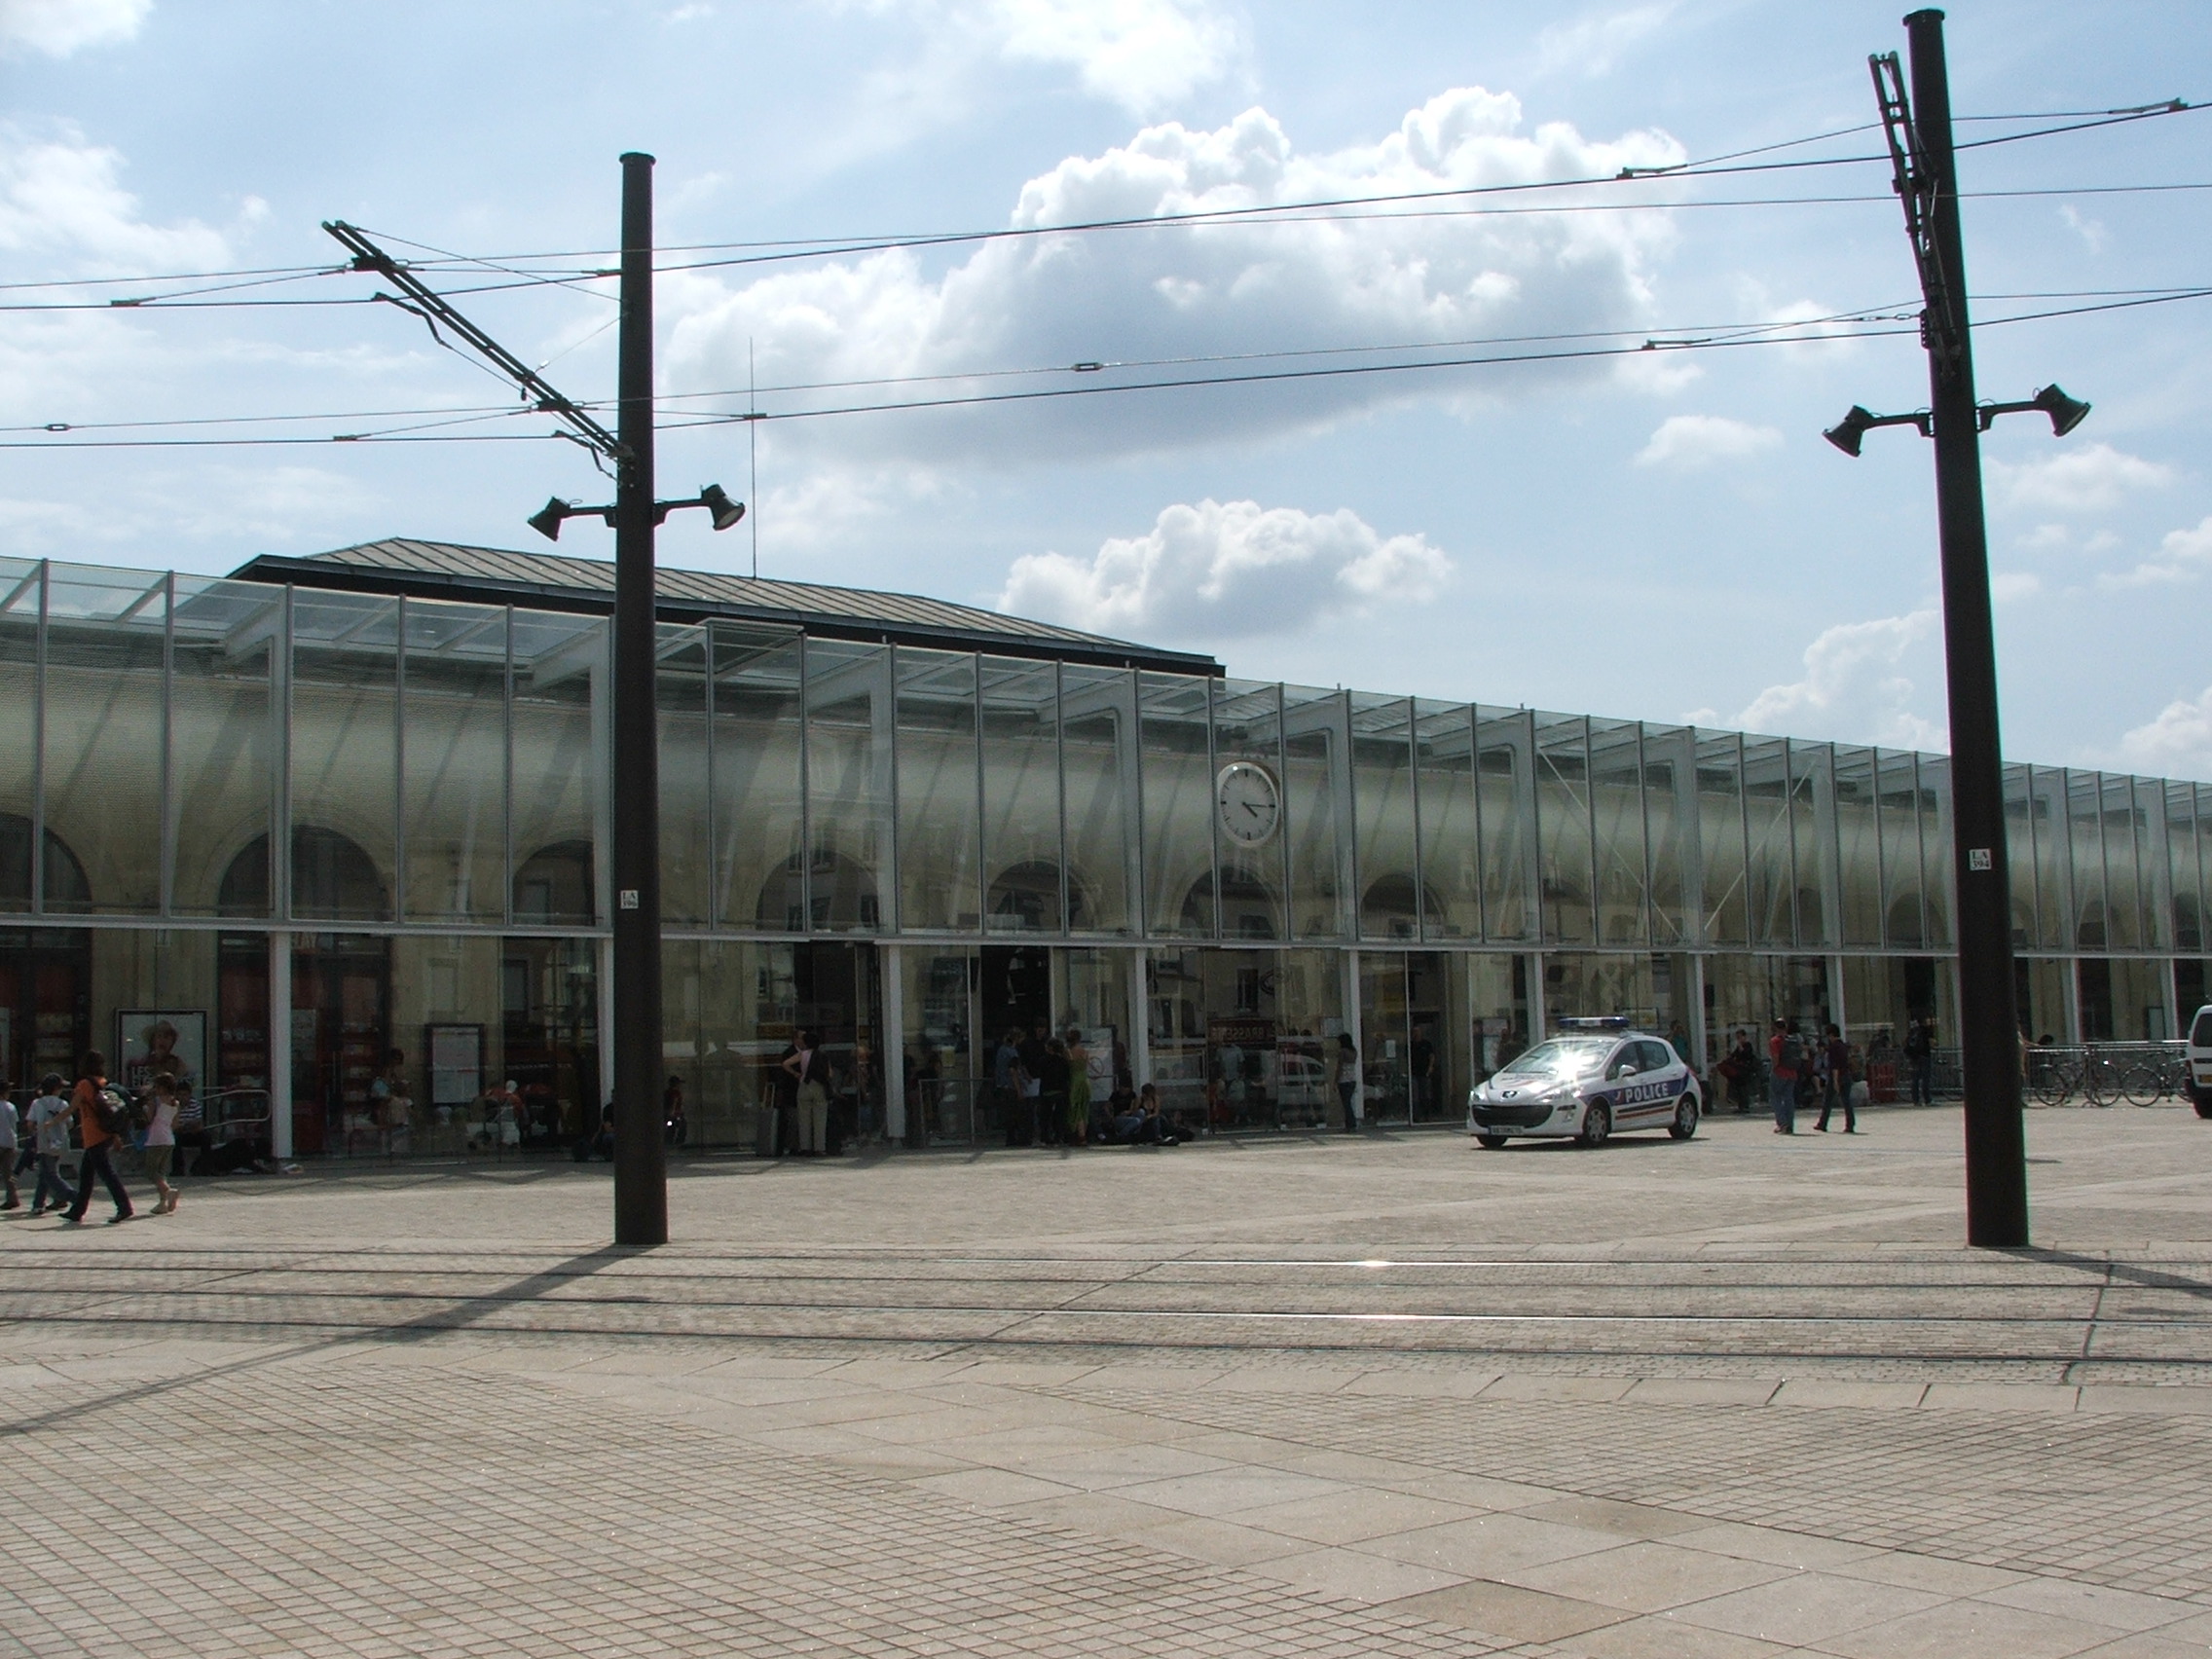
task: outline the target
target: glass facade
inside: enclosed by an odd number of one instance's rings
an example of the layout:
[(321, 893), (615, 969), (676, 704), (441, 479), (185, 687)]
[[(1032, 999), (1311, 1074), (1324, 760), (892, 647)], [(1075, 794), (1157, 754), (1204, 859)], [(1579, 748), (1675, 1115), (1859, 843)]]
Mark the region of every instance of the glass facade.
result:
[[(1212, 1128), (1314, 1126), (1341, 1118), (1331, 1048), (1349, 1036), (1360, 1055), (1365, 1115), (1398, 1123), (1455, 1117), (1467, 1085), (1564, 1014), (1632, 1012), (1705, 1050), (1780, 1013), (1872, 1038), (1918, 1015), (1954, 1019), (1947, 762), (1937, 756), (1179, 673), (844, 636), (772, 618), (663, 623), (658, 665), (670, 1073), (682, 1078), (692, 1145), (755, 1146), (776, 1106), (778, 1056), (799, 1028), (819, 1029), (835, 1059), (847, 1133), (920, 1141), (991, 1137), (1006, 1127), (992, 1059), (1010, 1029), (1078, 1029), (1102, 1094), (1121, 1077), (1159, 1083), (1176, 1110)], [(604, 1095), (609, 650), (605, 618), (542, 608), (0, 560), (0, 1055), (16, 1085), (171, 1015), (197, 1017), (203, 1088), (252, 1092), (289, 1070), (291, 1144), (297, 1152), (484, 1147), (481, 1095), (510, 1079), (528, 1104), (524, 1146), (585, 1133)], [(2204, 992), (2212, 787), (2015, 764), (2006, 787), (2023, 1020), (2058, 1039), (2171, 1037)], [(396, 1063), (417, 1106), (405, 1126), (380, 1122), (369, 1086)]]

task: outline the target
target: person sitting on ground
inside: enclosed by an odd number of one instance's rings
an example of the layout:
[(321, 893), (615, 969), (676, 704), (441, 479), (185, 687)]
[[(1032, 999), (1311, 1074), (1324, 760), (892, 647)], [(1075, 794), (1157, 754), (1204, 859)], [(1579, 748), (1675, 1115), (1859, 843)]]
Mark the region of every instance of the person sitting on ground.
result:
[(1090, 1106), (1089, 1140), (1099, 1144), (1111, 1144), (1115, 1140), (1117, 1121), (1134, 1109), (1136, 1097), (1130, 1077), (1126, 1072), (1117, 1074), (1114, 1089), (1104, 1099), (1093, 1099)]
[(1158, 1100), (1156, 1086), (1148, 1081), (1134, 1100), (1127, 1102), (1127, 1109), (1115, 1119), (1113, 1140), (1115, 1144), (1139, 1144), (1148, 1138), (1148, 1125), (1157, 1124)]

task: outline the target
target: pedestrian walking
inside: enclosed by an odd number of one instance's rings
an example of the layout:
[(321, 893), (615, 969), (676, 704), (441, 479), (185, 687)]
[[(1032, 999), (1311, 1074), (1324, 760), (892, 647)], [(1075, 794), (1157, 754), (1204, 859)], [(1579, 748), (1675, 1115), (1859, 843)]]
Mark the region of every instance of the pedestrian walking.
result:
[(1803, 1041), (1785, 1018), (1776, 1016), (1768, 1043), (1770, 1077), (1770, 1106), (1775, 1120), (1774, 1132), (1787, 1135), (1793, 1134), (1798, 1078), (1806, 1063)]
[(784, 1070), (794, 1080), (798, 1150), (801, 1156), (823, 1157), (827, 1148), (829, 1096), (828, 1091), (829, 1065), (816, 1032), (800, 1031), (793, 1052), (784, 1061)]
[(1933, 1105), (1933, 1056), (1935, 1026), (1934, 1018), (1916, 1017), (1909, 1022), (1903, 1047), (1911, 1078), (1911, 1101), (1916, 1106)]
[(175, 1124), (180, 1105), (175, 1077), (166, 1072), (155, 1076), (149, 1088), (143, 1155), (145, 1171), (157, 1187), (158, 1200), (153, 1212), (157, 1215), (174, 1214), (180, 1195), (168, 1180), (176, 1146)]
[(64, 1081), (57, 1072), (45, 1075), (29, 1109), (27, 1120), (37, 1171), (31, 1213), (34, 1217), (45, 1212), (52, 1193), (51, 1208), (61, 1210), (73, 1199), (73, 1191), (60, 1169), (61, 1159), (69, 1149), (69, 1124), (73, 1109), (63, 1092)]
[(1361, 1085), (1359, 1055), (1348, 1031), (1340, 1034), (1335, 1066), (1335, 1081), (1343, 1107), (1343, 1132), (1353, 1133), (1359, 1129), (1361, 1117), (1359, 1095)]
[(128, 1111), (107, 1087), (106, 1058), (99, 1051), (88, 1051), (82, 1058), (70, 1102), (77, 1116), (82, 1151), (77, 1193), (63, 1220), (71, 1224), (81, 1223), (90, 1204), (94, 1178), (100, 1179), (117, 1208), (110, 1225), (133, 1219), (136, 1212), (111, 1160), (128, 1121)]
[(1838, 1104), (1842, 1106), (1845, 1123), (1843, 1133), (1856, 1135), (1856, 1108), (1852, 1093), (1852, 1073), (1850, 1050), (1837, 1025), (1831, 1023), (1826, 1026), (1825, 1051), (1827, 1090), (1824, 1096), (1816, 1129), (1820, 1132), (1827, 1132), (1831, 1110)]
[(0, 1083), (0, 1150), (5, 1152), (5, 1198), (0, 1203), (0, 1210), (13, 1210), (21, 1207), (18, 1180), (18, 1147), (21, 1125), (20, 1117), (10, 1089)]
[(1089, 1057), (1079, 1028), (1071, 1025), (1065, 1032), (1063, 1039), (1069, 1069), (1066, 1117), (1069, 1143), (1081, 1145), (1088, 1142), (1092, 1089), (1088, 1074)]
[(683, 1086), (681, 1076), (672, 1074), (668, 1079), (663, 1097), (664, 1144), (671, 1148), (682, 1148), (687, 1143), (688, 1129)]

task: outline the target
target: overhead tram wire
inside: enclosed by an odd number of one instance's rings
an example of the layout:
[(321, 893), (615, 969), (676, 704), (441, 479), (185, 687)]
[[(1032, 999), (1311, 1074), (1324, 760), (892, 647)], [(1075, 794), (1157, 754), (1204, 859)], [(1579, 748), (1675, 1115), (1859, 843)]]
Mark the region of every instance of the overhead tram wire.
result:
[[(1471, 187), (1379, 198), (1354, 198), (1097, 222), (1100, 227), (1166, 225), (1267, 212), (1294, 212), (1435, 197), (1587, 187), (1646, 180), (1708, 176), (1886, 161), (1887, 157), (1845, 157), (1741, 167), (1721, 165), (1861, 133), (1879, 125), (1869, 123), (1704, 157), (1692, 162), (1562, 180)], [(389, 238), (437, 256), (413, 265), (418, 270), (471, 267), (510, 272), (521, 285), (572, 286), (610, 275), (598, 267), (546, 273), (515, 269), (521, 262), (615, 258), (619, 250), (603, 248), (476, 255), (455, 253), (405, 238)], [(283, 280), (348, 274), (345, 266), (306, 265), (122, 276), (68, 277), (0, 282), (0, 293), (260, 278)], [(1955, 122), (2060, 121), (2072, 124), (1976, 141), (1959, 148), (1985, 146), (2201, 111), (2205, 103), (2179, 98), (2109, 109), (1955, 116)], [(1004, 227), (996, 232), (878, 235), (668, 244), (661, 252), (791, 249), (825, 257), (882, 246), (918, 246), (1008, 233)], [(1072, 234), (1088, 226), (1034, 227), (1038, 233)], [(455, 292), (499, 291), (491, 286)], [(685, 265), (661, 267), (665, 270), (699, 268)]]
[[(1050, 396), (1224, 386), (1290, 379), (1535, 362), (1757, 345), (1817, 345), (1836, 340), (1890, 336), (1909, 330), (1864, 326), (1845, 332), (1807, 333), (1851, 324), (1908, 323), (1917, 313), (1901, 303), (1774, 322), (1592, 331), (1173, 357), (826, 382), (757, 387), (766, 393), (939, 384), (1072, 373), (1293, 359), (1317, 356), (1454, 350), (1482, 345), (1555, 344), (1641, 338), (1641, 344), (1606, 349), (1444, 360), (1429, 359), (1271, 374), (1194, 377), (1135, 385), (1120, 381), (993, 398), (924, 399), (826, 410), (704, 414), (662, 424), (661, 430), (691, 429), (749, 422), (911, 410)], [(352, 432), (306, 437), (195, 440), (203, 444), (381, 442), (434, 428), (543, 413), (529, 406), (457, 408), (196, 418), (102, 423), (58, 423), (0, 427), (0, 435), (53, 433), (55, 438), (0, 445), (6, 448), (95, 447), (93, 440), (56, 441), (69, 433), (435, 416), (441, 418), (385, 432)], [(2096, 296), (2112, 302), (1980, 318), (1973, 326), (1992, 327), (2212, 297), (2212, 286), (1980, 294), (1982, 303)], [(657, 406), (740, 394), (735, 390), (657, 394)], [(456, 434), (453, 440), (552, 436), (557, 434)], [(605, 407), (605, 400), (577, 400), (581, 409)]]

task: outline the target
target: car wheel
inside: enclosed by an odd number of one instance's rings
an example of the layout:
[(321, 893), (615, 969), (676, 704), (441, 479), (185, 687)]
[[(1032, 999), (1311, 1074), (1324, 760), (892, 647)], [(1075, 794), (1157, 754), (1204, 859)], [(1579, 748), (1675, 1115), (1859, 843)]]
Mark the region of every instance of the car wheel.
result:
[(1509, 1137), (1504, 1135), (1486, 1133), (1480, 1133), (1475, 1136), (1478, 1145), (1487, 1150), (1496, 1150), (1507, 1146)]
[(1685, 1091), (1678, 1100), (1674, 1119), (1669, 1129), (1670, 1134), (1676, 1141), (1691, 1139), (1696, 1132), (1700, 1116), (1698, 1103), (1694, 1095)]
[(1610, 1108), (1603, 1103), (1593, 1103), (1587, 1108), (1578, 1137), (1579, 1142), (1586, 1147), (1600, 1146), (1608, 1138), (1612, 1124)]
[(2196, 1115), (2201, 1119), (2212, 1120), (2212, 1094), (2200, 1091), (2194, 1096), (2194, 1104)]

